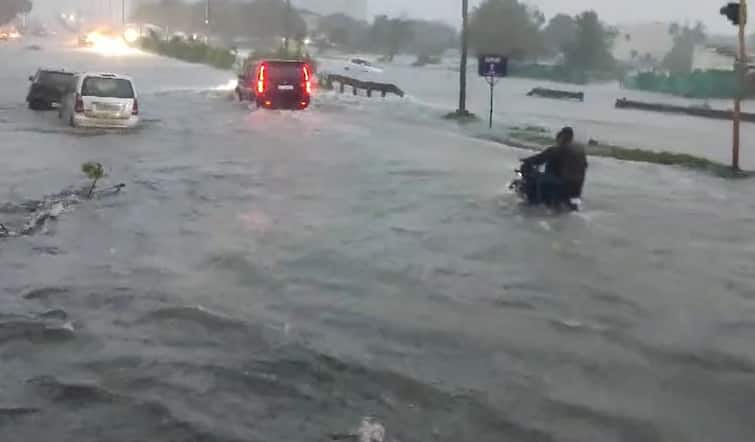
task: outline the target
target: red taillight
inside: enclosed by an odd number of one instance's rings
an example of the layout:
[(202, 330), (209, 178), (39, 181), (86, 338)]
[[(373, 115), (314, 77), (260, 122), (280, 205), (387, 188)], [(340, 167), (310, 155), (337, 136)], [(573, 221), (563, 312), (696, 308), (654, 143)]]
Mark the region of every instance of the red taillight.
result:
[(138, 115), (139, 113), (139, 107), (138, 102), (136, 98), (134, 98), (133, 102), (132, 111), (132, 115)]
[(310, 95), (311, 93), (311, 83), (309, 69), (307, 65), (304, 65), (302, 69), (303, 70), (304, 80), (304, 87), (307, 94)]
[(263, 94), (265, 90), (265, 74), (266, 64), (265, 66), (264, 64), (260, 66), (257, 79), (257, 93), (259, 94)]
[(84, 105), (82, 97), (78, 94), (76, 94), (75, 101), (74, 110), (76, 113), (80, 113), (84, 112)]

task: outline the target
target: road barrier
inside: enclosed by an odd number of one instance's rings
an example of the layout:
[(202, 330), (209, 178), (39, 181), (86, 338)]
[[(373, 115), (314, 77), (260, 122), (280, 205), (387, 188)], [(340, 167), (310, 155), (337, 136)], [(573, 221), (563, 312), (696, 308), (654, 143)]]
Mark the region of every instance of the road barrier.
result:
[[(619, 109), (634, 109), (658, 112), (682, 114), (706, 118), (727, 120), (731, 120), (733, 116), (733, 110), (721, 110), (704, 107), (688, 107), (664, 104), (660, 103), (647, 103), (629, 100), (624, 98), (616, 100), (615, 107)], [(741, 113), (741, 120), (748, 122), (755, 123), (755, 114), (751, 113)]]
[(389, 83), (384, 83), (369, 81), (365, 81), (341, 75), (331, 74), (323, 74), (320, 78), (320, 85), (325, 88), (330, 89), (334, 89), (334, 84), (338, 83), (340, 92), (344, 94), (346, 86), (351, 86), (354, 95), (358, 95), (359, 90), (365, 90), (368, 97), (372, 97), (373, 91), (379, 91), (382, 97), (386, 97), (389, 93), (394, 94), (400, 97), (404, 97), (405, 93), (396, 85)]
[(531, 90), (527, 95), (530, 96), (536, 96), (545, 98), (564, 99), (568, 99), (577, 100), (583, 103), (585, 95), (584, 92), (576, 92), (559, 90), (543, 88), (538, 87)]

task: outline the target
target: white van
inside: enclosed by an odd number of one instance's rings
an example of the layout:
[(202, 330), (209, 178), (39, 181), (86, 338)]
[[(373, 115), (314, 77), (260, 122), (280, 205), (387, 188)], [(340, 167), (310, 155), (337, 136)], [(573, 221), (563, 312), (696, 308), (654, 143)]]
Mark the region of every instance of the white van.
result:
[(71, 88), (64, 96), (58, 116), (73, 127), (110, 128), (133, 128), (139, 124), (139, 107), (137, 95), (132, 79), (128, 77), (115, 74), (103, 73), (80, 73), (75, 76)]

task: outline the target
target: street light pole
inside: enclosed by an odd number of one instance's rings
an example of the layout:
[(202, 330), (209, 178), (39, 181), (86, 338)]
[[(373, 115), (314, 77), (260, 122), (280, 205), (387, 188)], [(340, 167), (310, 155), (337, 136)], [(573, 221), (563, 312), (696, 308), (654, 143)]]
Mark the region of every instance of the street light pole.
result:
[(733, 116), (733, 135), (732, 158), (732, 167), (735, 171), (739, 171), (740, 137), (741, 103), (744, 92), (744, 77), (748, 62), (745, 39), (746, 32), (745, 30), (747, 19), (747, 0), (740, 0), (738, 27), (738, 53), (736, 65), (737, 90), (735, 98)]
[(291, 0), (286, 0), (285, 23), (285, 28), (284, 47), (287, 56), (289, 52), (289, 45), (291, 29)]
[(121, 13), (122, 19), (122, 25), (125, 26), (126, 22), (126, 0), (122, 0), (122, 9)]
[(208, 43), (208, 45), (210, 41), (211, 25), (211, 5), (210, 0), (206, 0), (205, 15), (205, 22), (207, 34), (206, 39), (206, 43)]
[(459, 104), (457, 112), (459, 115), (463, 115), (467, 113), (466, 106), (466, 94), (467, 72), (468, 33), (468, 0), (462, 0), (462, 19), (461, 42), (460, 80), (459, 100)]

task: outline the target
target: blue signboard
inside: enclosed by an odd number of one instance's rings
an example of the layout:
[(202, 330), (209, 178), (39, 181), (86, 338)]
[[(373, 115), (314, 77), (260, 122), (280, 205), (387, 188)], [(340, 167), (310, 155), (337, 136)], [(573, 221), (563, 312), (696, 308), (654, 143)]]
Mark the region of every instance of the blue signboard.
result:
[(481, 77), (506, 77), (508, 74), (508, 58), (500, 55), (480, 55), (478, 59), (478, 72)]

